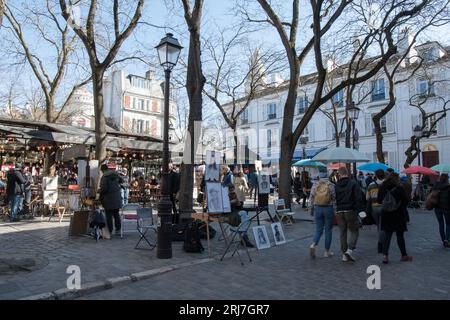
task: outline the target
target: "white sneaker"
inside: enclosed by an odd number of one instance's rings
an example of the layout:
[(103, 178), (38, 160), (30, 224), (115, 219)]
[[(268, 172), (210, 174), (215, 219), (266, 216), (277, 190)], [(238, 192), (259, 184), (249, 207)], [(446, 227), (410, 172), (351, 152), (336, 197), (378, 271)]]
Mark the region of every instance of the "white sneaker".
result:
[(350, 261), (354, 262), (355, 260), (352, 254), (352, 250), (348, 249), (344, 254), (348, 259)]
[(335, 254), (333, 252), (329, 251), (325, 251), (324, 253), (324, 257), (327, 258), (331, 257)]
[(316, 248), (315, 244), (311, 244), (310, 249), (310, 256), (313, 260), (316, 256), (315, 251), (315, 246)]
[(344, 262), (348, 262), (349, 261), (346, 255), (344, 254), (343, 253), (342, 260)]

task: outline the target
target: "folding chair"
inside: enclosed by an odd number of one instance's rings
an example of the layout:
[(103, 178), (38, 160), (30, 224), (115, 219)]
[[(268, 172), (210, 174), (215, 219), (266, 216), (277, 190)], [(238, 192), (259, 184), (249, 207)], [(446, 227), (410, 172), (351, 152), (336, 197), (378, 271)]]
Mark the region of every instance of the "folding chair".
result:
[[(245, 242), (244, 237), (247, 233), (248, 229), (250, 228), (251, 222), (248, 216), (248, 212), (244, 211), (239, 211), (239, 215), (241, 219), (239, 226), (235, 227), (230, 226), (229, 230), (233, 236), (229, 242), (227, 247), (220, 260), (222, 262), (225, 256), (231, 248), (234, 243), (235, 247), (231, 256), (232, 257), (237, 253), (242, 266), (244, 264), (240, 255), (239, 251), (241, 243), (244, 243), (244, 248), (248, 256), (250, 263), (252, 260)], [(236, 237), (239, 239), (236, 241)]]
[(138, 247), (142, 240), (144, 240), (150, 246), (150, 250), (152, 250), (156, 247), (156, 243), (151, 243), (147, 237), (147, 232), (152, 229), (157, 235), (157, 227), (154, 223), (152, 208), (138, 208), (137, 211), (138, 220), (137, 221), (137, 230), (140, 234), (140, 238), (135, 247), (135, 249), (144, 249)]
[(124, 206), (123, 206), (120, 213), (121, 223), (121, 238), (125, 237), (124, 236), (124, 232), (128, 232), (132, 231), (135, 232), (135, 229), (131, 230), (125, 231), (125, 222), (136, 222), (138, 219), (137, 210), (141, 208), (140, 205), (136, 204), (128, 204)]
[(276, 199), (278, 200), (274, 200), (274, 204), (276, 217), (277, 217), (280, 222), (285, 222), (286, 225), (292, 225), (294, 212), (293, 212), (288, 208), (286, 208), (284, 199)]

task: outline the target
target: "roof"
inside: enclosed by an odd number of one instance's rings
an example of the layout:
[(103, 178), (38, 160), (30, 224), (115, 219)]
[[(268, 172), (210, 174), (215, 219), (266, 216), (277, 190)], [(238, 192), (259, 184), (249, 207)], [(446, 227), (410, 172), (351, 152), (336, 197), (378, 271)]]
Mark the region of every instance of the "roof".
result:
[[(94, 129), (45, 122), (0, 118), (0, 130), (9, 134), (13, 134), (19, 138), (33, 140), (40, 140), (74, 144), (89, 145), (96, 145), (95, 133)], [(111, 128), (107, 128), (107, 148), (112, 149), (130, 149), (154, 151), (162, 150), (162, 140), (147, 135), (126, 133), (117, 131)]]

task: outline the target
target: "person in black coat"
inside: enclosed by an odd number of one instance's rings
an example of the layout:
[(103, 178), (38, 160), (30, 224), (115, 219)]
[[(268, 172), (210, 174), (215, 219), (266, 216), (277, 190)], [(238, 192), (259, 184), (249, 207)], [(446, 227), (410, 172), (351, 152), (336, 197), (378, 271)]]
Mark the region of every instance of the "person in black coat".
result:
[(10, 219), (13, 222), (18, 221), (17, 215), (23, 196), (24, 196), (26, 179), (24, 177), (22, 173), (22, 164), (16, 164), (15, 169), (10, 170), (7, 175), (7, 179), (6, 198), (9, 203), (11, 208)]
[(118, 173), (114, 170), (109, 169), (106, 164), (101, 164), (101, 170), (103, 175), (100, 181), (99, 195), (99, 199), (105, 211), (106, 219), (108, 228), (111, 234), (113, 230), (113, 217), (114, 221), (115, 231), (118, 236), (121, 232), (121, 221), (119, 211), (123, 204), (122, 200), (121, 189), (122, 179)]
[(170, 199), (172, 203), (173, 217), (173, 223), (176, 224), (179, 222), (179, 216), (176, 205), (176, 198), (180, 188), (180, 181), (179, 174), (175, 171), (172, 163), (170, 163), (169, 166), (169, 175), (168, 179), (169, 181)]
[[(401, 261), (412, 261), (412, 257), (407, 254), (404, 234), (407, 230), (407, 216), (406, 212), (408, 200), (405, 190), (400, 181), (399, 175), (393, 171), (380, 186), (377, 198), (377, 202), (382, 205), (381, 220), (380, 228), (384, 232), (383, 253), (384, 256), (383, 263), (388, 264), (388, 257), (390, 242), (393, 234), (395, 231), (397, 238), (397, 243), (402, 254)], [(388, 192), (394, 198), (398, 206), (395, 210), (387, 211), (383, 202), (388, 195)]]
[(449, 178), (448, 174), (441, 174), (439, 180), (434, 189), (438, 191), (438, 202), (435, 208), (435, 214), (438, 221), (439, 227), (439, 231), (442, 242), (445, 248), (450, 248), (450, 189)]

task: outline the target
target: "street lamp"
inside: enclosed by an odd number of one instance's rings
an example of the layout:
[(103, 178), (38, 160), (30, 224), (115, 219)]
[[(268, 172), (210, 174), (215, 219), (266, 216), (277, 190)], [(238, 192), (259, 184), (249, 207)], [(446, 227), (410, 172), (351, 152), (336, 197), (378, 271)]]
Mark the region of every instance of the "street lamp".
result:
[[(358, 120), (359, 114), (361, 109), (355, 106), (355, 104), (352, 100), (350, 107), (348, 109), (348, 113), (351, 123), (351, 130), (353, 139), (353, 148), (356, 149), (356, 142), (359, 146), (358, 138), (356, 132), (356, 125), (355, 125), (357, 118)], [(355, 177), (356, 180), (357, 176), (356, 167), (356, 163), (357, 162), (353, 163), (353, 170)]]
[(155, 48), (157, 49), (160, 65), (164, 68), (165, 76), (164, 102), (163, 147), (162, 173), (161, 190), (162, 195), (158, 206), (158, 214), (161, 223), (158, 228), (157, 253), (157, 258), (162, 259), (167, 259), (172, 257), (171, 237), (172, 223), (172, 204), (170, 199), (169, 172), (169, 105), (170, 75), (172, 70), (177, 63), (182, 47), (172, 33), (167, 33), (166, 35)]
[(423, 136), (423, 131), (421, 127), (422, 126), (417, 125), (416, 126), (413, 131), (417, 141), (418, 153), (418, 163), (419, 167), (421, 165), (420, 152), (421, 152), (420, 147), (420, 140)]

